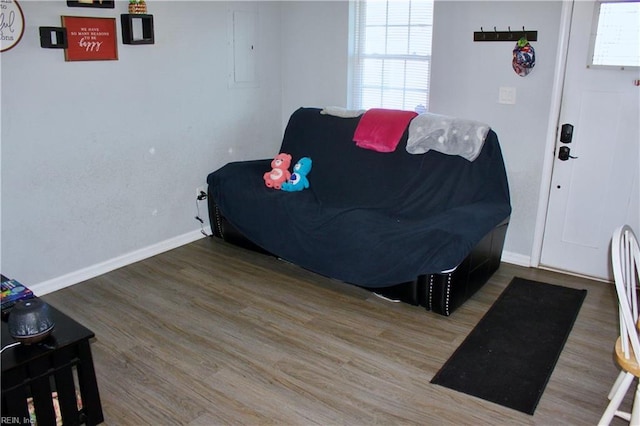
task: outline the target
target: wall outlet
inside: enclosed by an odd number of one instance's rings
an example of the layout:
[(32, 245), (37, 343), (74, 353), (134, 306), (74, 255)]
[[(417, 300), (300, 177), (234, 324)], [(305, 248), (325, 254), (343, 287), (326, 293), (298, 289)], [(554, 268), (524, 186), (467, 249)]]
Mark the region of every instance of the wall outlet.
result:
[(205, 192), (203, 193), (207, 194), (207, 187), (208, 186), (204, 185), (196, 188), (196, 197), (200, 197), (201, 196), (201, 192)]

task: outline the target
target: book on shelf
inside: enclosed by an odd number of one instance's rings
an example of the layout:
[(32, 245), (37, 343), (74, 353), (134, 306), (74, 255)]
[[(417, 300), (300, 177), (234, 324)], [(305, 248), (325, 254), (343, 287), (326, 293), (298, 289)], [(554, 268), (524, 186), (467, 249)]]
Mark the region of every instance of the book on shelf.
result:
[(35, 296), (31, 290), (21, 283), (14, 279), (8, 279), (2, 281), (0, 285), (1, 290), (0, 297), (2, 311), (6, 311), (13, 307), (17, 301), (27, 299), (34, 298)]

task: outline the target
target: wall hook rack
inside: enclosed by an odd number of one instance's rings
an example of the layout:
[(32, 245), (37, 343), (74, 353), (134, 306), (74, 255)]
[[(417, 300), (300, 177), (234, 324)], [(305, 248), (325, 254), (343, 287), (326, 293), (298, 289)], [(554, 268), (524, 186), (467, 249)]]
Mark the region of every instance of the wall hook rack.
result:
[(510, 25), (507, 31), (498, 31), (494, 25), (493, 31), (484, 31), (482, 26), (479, 31), (474, 32), (474, 42), (504, 41), (515, 42), (524, 37), (529, 41), (537, 41), (537, 31), (525, 30), (524, 26), (522, 27), (522, 31), (512, 31)]

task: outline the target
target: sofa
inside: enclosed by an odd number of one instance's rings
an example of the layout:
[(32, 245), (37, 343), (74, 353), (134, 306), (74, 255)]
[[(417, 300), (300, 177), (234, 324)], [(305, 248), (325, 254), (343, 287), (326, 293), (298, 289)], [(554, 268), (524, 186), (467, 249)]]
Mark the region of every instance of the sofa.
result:
[[(494, 131), (488, 128), (471, 161), (469, 157), (435, 149), (415, 149), (410, 154), (411, 126), (419, 117), (414, 118), (401, 130), (397, 146), (380, 151), (353, 141), (367, 115), (330, 114), (319, 108), (300, 108), (290, 116), (279, 152), (290, 154), (293, 164), (305, 156), (313, 161), (308, 175), (309, 187), (301, 191), (289, 192), (266, 186), (263, 176), (272, 169), (272, 159), (231, 162), (207, 176), (209, 217), (214, 236), (236, 245), (277, 257), (319, 274), (373, 291), (385, 297), (423, 307), (442, 315), (450, 315), (480, 288), (498, 268), (511, 211), (508, 183), (498, 138)], [(385, 120), (376, 117), (375, 126)]]

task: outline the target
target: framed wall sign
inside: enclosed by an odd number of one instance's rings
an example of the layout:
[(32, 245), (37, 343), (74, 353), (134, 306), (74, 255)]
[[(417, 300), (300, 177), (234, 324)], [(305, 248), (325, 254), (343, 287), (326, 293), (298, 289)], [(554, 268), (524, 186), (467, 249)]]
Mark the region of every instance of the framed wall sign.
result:
[(67, 7), (86, 7), (107, 8), (115, 8), (115, 0), (67, 0)]
[(12, 48), (19, 43), (23, 35), (25, 27), (25, 22), (23, 13), (21, 8), (16, 0), (2, 0), (0, 3), (0, 52), (6, 51)]
[(118, 60), (116, 26), (116, 18), (110, 18), (82, 17), (72, 16), (62, 16), (62, 26), (66, 28), (68, 45), (65, 51), (65, 61)]

